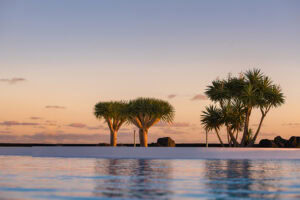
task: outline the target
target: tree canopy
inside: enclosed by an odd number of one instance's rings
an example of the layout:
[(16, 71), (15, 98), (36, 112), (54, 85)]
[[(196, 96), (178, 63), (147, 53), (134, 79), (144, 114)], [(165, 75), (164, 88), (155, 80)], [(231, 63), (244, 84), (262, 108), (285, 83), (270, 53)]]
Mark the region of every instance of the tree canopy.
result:
[(130, 101), (128, 107), (128, 113), (130, 121), (131, 121), (140, 128), (141, 127), (150, 127), (159, 121), (170, 123), (173, 121), (175, 112), (173, 106), (171, 105), (167, 102), (159, 99), (151, 98), (143, 98), (141, 97)]

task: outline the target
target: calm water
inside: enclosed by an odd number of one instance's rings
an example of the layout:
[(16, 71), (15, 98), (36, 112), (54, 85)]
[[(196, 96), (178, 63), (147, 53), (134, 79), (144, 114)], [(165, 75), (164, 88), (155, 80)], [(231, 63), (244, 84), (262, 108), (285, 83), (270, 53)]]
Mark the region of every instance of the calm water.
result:
[(300, 161), (291, 161), (231, 160), (128, 160), (57, 158), (42, 158), (3, 156), (0, 159), (0, 199), (96, 199), (208, 199), (300, 199)]

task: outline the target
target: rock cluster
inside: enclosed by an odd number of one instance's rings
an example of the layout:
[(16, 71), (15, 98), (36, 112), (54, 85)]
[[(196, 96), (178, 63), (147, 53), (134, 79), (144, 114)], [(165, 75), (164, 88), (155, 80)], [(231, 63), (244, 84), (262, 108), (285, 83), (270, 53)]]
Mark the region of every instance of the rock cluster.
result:
[(157, 144), (161, 145), (159, 146), (170, 147), (175, 147), (176, 145), (174, 139), (173, 141), (170, 137), (166, 137), (164, 138), (160, 138), (157, 140)]
[(300, 137), (293, 136), (288, 140), (281, 138), (283, 137), (278, 136), (273, 139), (275, 140), (271, 140), (265, 139), (261, 140), (259, 144), (259, 147), (263, 147), (278, 148), (300, 148)]
[(174, 140), (169, 137), (165, 137), (163, 138), (159, 138), (157, 141), (157, 143), (153, 143), (148, 146), (157, 147), (175, 147), (176, 145)]

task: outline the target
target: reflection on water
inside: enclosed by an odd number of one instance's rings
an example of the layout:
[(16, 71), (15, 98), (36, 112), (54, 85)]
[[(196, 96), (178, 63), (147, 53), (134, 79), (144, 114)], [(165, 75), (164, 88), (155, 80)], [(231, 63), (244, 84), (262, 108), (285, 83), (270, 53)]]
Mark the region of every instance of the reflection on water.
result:
[(96, 199), (300, 199), (300, 161), (290, 161), (234, 160), (128, 160), (106, 159), (77, 159), (55, 158), (41, 158), (0, 156), (0, 199)]
[(299, 165), (299, 161), (269, 161), (231, 160), (213, 160), (205, 162), (205, 176), (207, 179), (206, 183), (212, 194), (229, 198), (252, 199), (288, 199), (286, 198), (296, 199), (300, 199), (300, 186), (299, 181), (300, 170), (298, 169)]
[(212, 188), (212, 192), (216, 194), (224, 194), (233, 197), (246, 198), (250, 197), (251, 193), (242, 193), (244, 192), (234, 193), (237, 191), (250, 191), (251, 185), (252, 184), (251, 179), (251, 172), (250, 168), (251, 166), (250, 161), (246, 160), (239, 161), (231, 160), (224, 161), (218, 160), (211, 161), (205, 162), (205, 176), (208, 179), (207, 184), (208, 188)]
[(95, 166), (95, 172), (97, 176), (106, 176), (106, 179), (96, 179), (95, 184), (94, 195), (100, 197), (111, 197), (126, 198), (130, 199), (135, 198), (147, 199), (151, 198), (168, 199), (167, 197), (172, 193), (169, 186), (171, 177), (170, 176), (172, 169), (169, 161), (140, 160), (114, 160), (97, 160)]

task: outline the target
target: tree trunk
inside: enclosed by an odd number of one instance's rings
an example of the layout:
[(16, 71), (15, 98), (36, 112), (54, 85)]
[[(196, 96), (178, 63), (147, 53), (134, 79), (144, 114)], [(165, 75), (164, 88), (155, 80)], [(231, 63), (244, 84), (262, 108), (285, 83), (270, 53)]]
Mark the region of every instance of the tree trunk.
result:
[(243, 147), (245, 146), (246, 139), (249, 133), (249, 125), (251, 112), (251, 108), (248, 108), (246, 115), (245, 123), (244, 127), (244, 131), (241, 142), (240, 146)]
[(139, 129), (140, 144), (141, 147), (148, 147), (148, 130), (144, 129)]
[(249, 147), (253, 146), (256, 140), (262, 126), (264, 119), (266, 115), (263, 114), (260, 121), (259, 125), (254, 137), (253, 138), (249, 143), (247, 146)]
[(229, 142), (232, 142), (234, 146), (238, 146), (239, 144), (230, 130), (230, 127), (227, 127), (227, 133), (229, 134), (231, 141)]
[(110, 136), (110, 145), (114, 147), (118, 146), (117, 145), (117, 132), (115, 131), (111, 131)]
[(224, 144), (217, 130), (216, 133), (220, 142), (221, 146), (224, 147)]
[(232, 139), (230, 138), (229, 146), (232, 147), (234, 146), (234, 143)]
[[(230, 137), (228, 132), (227, 133), (227, 137), (228, 143), (228, 147), (230, 147), (230, 141), (231, 143)], [(228, 130), (228, 128), (226, 129)]]
[[(238, 141), (239, 130), (238, 129), (236, 135), (235, 139)], [(237, 147), (236, 144), (235, 147)]]

